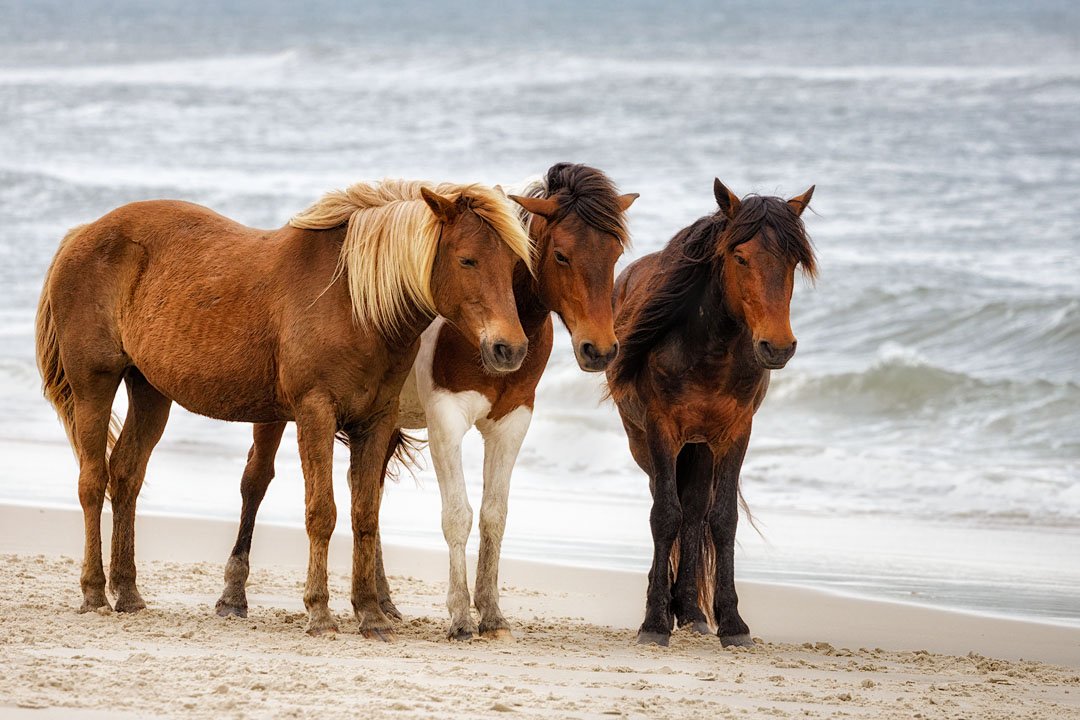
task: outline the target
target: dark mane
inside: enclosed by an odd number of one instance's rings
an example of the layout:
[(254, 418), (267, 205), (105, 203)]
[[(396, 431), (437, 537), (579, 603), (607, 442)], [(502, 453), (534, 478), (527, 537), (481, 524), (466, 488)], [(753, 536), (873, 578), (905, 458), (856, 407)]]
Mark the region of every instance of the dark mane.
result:
[(737, 217), (730, 222), (722, 212), (701, 218), (679, 232), (660, 253), (659, 271), (651, 283), (646, 300), (627, 321), (631, 328), (620, 344), (620, 351), (614, 363), (610, 385), (613, 389), (633, 382), (644, 366), (649, 353), (672, 329), (681, 324), (687, 312), (694, 308), (712, 280), (720, 277), (724, 251), (750, 241), (758, 234), (769, 251), (795, 260), (809, 278), (816, 277), (816, 261), (813, 248), (800, 218), (782, 198), (751, 195), (743, 199)]
[(614, 362), (611, 386), (621, 386), (632, 382), (642, 370), (650, 350), (680, 322), (689, 306), (704, 292), (716, 258), (716, 239), (726, 225), (726, 217), (719, 213), (701, 218), (679, 232), (660, 253), (660, 272), (654, 279), (647, 299), (629, 319), (630, 329), (620, 343), (620, 350)]
[(552, 166), (548, 171), (542, 183), (543, 188), (537, 190), (536, 196), (559, 199), (559, 213), (551, 220), (558, 222), (571, 213), (575, 213), (587, 224), (600, 231), (614, 236), (624, 248), (629, 245), (629, 234), (624, 215), (620, 207), (618, 191), (613, 182), (601, 171), (586, 165), (563, 162)]

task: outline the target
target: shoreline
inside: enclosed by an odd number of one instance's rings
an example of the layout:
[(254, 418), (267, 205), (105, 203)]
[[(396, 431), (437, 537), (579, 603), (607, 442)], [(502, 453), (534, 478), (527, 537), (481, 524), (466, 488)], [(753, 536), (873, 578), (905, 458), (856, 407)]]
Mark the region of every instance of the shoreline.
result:
[[(875, 517), (839, 517), (758, 511), (758, 522), (764, 526), (763, 536), (741, 522), (736, 554), (736, 574), (741, 584), (791, 587), (859, 601), (877, 601), (988, 618), (1080, 629), (1080, 610), (1068, 604), (1080, 591), (1080, 567), (1067, 559), (1080, 556), (1080, 534), (1057, 528), (1009, 526), (983, 527), (890, 518), (889, 530), (882, 529)], [(536, 563), (590, 571), (646, 575), (648, 568), (647, 507), (626, 503), (615, 511), (620, 534), (601, 546), (591, 539), (579, 541), (561, 534), (562, 528), (554, 526), (550, 539), (537, 536), (537, 522), (521, 527), (519, 514), (512, 511), (503, 549), (504, 562)], [(445, 556), (446, 547), (439, 528), (437, 481), (424, 477), (424, 487), (405, 482), (395, 486), (384, 496), (382, 531), (387, 545)], [(225, 534), (235, 532), (239, 493), (229, 486), (228, 502), (222, 502), (221, 516), (184, 511), (168, 512), (154, 506), (138, 515), (226, 526)], [(80, 513), (77, 501), (63, 502), (1, 498), (0, 505)], [(264, 511), (256, 530), (255, 550), (264, 527), (299, 532), (301, 547), (307, 547), (302, 525)], [(335, 536), (349, 534), (347, 514), (339, 513)], [(599, 507), (577, 505), (569, 515), (576, 518)], [(271, 492), (296, 493), (286, 482), (271, 485)], [(548, 519), (553, 511), (545, 499), (535, 514)], [(469, 544), (469, 557), (475, 562), (477, 539), (475, 526)], [(986, 547), (994, 548), (993, 563), (987, 563)], [(231, 548), (231, 539), (222, 551), (221, 563)], [(217, 557), (206, 556), (191, 561), (218, 561)], [(73, 552), (81, 558), (81, 536)], [(1052, 542), (1055, 552), (1045, 553), (1046, 542)], [(810, 545), (800, 544), (805, 536), (814, 539)]]
[[(1080, 626), (931, 606), (923, 603), (888, 600), (788, 583), (739, 579), (740, 609), (754, 636), (782, 643), (821, 642), (853, 647), (885, 646), (900, 650), (921, 649), (958, 655), (974, 652), (1014, 660), (1036, 660), (1080, 666)], [(643, 612), (646, 581), (645, 573), (505, 558), (500, 569), (500, 584), (525, 587), (554, 598), (556, 607), (575, 595), (569, 588), (599, 586), (605, 590), (588, 594), (595, 601), (576, 606), (578, 620), (627, 630), (631, 639)], [(235, 537), (235, 524), (221, 520), (143, 513), (137, 520), (137, 562), (186, 562), (224, 566)], [(0, 502), (0, 554), (69, 558), (81, 563), (83, 535), (81, 510)], [(258, 523), (251, 556), (251, 569), (287, 570), (302, 582), (307, 562), (307, 535), (302, 529), (284, 525)], [(386, 543), (385, 548), (387, 575), (445, 582), (448, 570), (445, 551)], [(351, 567), (351, 537), (338, 529), (330, 542), (329, 570), (347, 574)], [(112, 513), (105, 507), (102, 522), (103, 550), (107, 566)], [(887, 631), (887, 621), (905, 625), (903, 637)], [(470, 583), (475, 574), (476, 553), (468, 553)], [(78, 606), (78, 582), (71, 584), (70, 604)], [(43, 525), (53, 530), (47, 538), (28, 530)], [(155, 588), (139, 583), (149, 605)], [(347, 607), (347, 597), (336, 597), (331, 603)], [(1015, 645), (1016, 636), (1026, 637), (1024, 646)]]

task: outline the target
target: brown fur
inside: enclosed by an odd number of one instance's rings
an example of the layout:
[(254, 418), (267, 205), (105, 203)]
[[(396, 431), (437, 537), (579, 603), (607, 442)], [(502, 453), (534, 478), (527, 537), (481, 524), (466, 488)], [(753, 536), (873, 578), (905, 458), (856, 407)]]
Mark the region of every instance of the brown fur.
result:
[[(309, 611), (309, 633), (336, 629), (327, 605), (326, 550), (336, 517), (331, 480), (333, 439), (338, 429), (348, 433), (352, 458), (350, 477), (354, 539), (353, 606), (365, 634), (385, 637), (390, 626), (377, 605), (375, 568), (378, 509), (387, 449), (395, 433), (398, 391), (412, 364), (419, 335), (432, 319), (419, 301), (400, 306), (393, 340), (369, 329), (378, 323), (356, 323), (355, 286), (339, 270), (347, 225), (317, 231), (287, 226), (271, 232), (244, 227), (203, 207), (176, 201), (151, 201), (126, 205), (71, 233), (60, 246), (46, 279), (39, 310), (37, 344), (46, 394), (64, 420), (80, 462), (79, 493), (86, 521), (86, 549), (82, 579), (85, 611), (107, 606), (100, 542), (100, 512), (107, 486), (113, 489), (114, 530), (110, 582), (120, 612), (144, 607), (135, 583), (134, 546), (135, 503), (148, 460), (175, 401), (194, 412), (221, 419), (265, 423), (296, 420), (305, 481), (306, 523), (312, 547), (304, 602)], [(425, 189), (425, 198), (410, 198), (417, 213), (435, 212), (442, 227), (427, 283), (439, 313), (452, 318), (474, 343), (499, 341), (524, 353), (525, 339), (511, 301), (513, 270), (520, 258), (510, 242), (472, 211), (466, 193), (450, 200)], [(122, 379), (129, 392), (129, 413), (110, 457), (106, 458), (112, 399)], [(482, 259), (484, 273), (460, 262), (465, 257)]]
[(790, 326), (789, 309), (796, 265), (812, 276), (815, 268), (814, 254), (799, 217), (808, 204), (814, 188), (789, 201), (753, 196), (740, 200), (717, 180), (713, 191), (720, 210), (683, 230), (661, 251), (641, 258), (621, 273), (615, 288), (616, 330), (624, 349), (608, 373), (609, 391), (619, 410), (635, 461), (649, 476), (654, 501), (650, 521), (655, 544), (645, 617), (639, 640), (665, 643), (674, 619), (700, 630), (713, 622), (724, 641), (741, 642), (748, 631), (737, 612), (732, 570), (734, 536), (739, 494), (738, 476), (755, 413), (767, 392), (770, 370), (782, 367), (796, 350)]
[[(611, 303), (614, 266), (629, 242), (624, 213), (638, 196), (634, 194), (621, 195), (603, 172), (587, 166), (559, 163), (522, 197), (510, 196), (523, 207), (522, 220), (527, 227), (534, 247), (533, 274), (521, 263), (514, 272), (513, 292), (518, 314), (530, 348), (519, 369), (499, 376), (486, 371), (476, 347), (452, 321), (439, 332), (432, 369), (435, 386), (455, 392), (472, 390), (483, 394), (493, 404), (487, 418), (496, 421), (521, 406), (533, 408), (535, 390), (550, 356), (553, 336), (552, 311), (560, 315), (572, 335), (579, 364), (590, 370), (603, 370), (617, 352)], [(239, 533), (229, 563), (239, 569), (226, 575), (226, 587), (218, 604), (219, 614), (246, 614), (247, 559), (258, 506), (273, 475), (273, 457), (283, 426), (257, 428), (242, 485), (244, 502)], [(390, 614), (397, 615), (381, 572), (382, 607)], [(590, 344), (596, 353), (588, 355), (583, 346)]]

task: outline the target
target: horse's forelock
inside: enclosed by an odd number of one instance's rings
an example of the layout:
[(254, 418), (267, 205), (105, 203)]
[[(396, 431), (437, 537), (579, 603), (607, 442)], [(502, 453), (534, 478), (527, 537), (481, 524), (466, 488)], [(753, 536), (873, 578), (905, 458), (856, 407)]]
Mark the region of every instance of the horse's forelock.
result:
[(723, 227), (723, 242), (715, 248), (718, 256), (725, 251), (750, 241), (756, 236), (760, 235), (765, 246), (770, 252), (795, 261), (810, 279), (815, 278), (817, 270), (816, 256), (803, 222), (786, 201), (778, 197), (755, 195), (750, 195), (742, 199), (738, 214)]
[(618, 190), (608, 176), (600, 170), (583, 164), (559, 163), (550, 168), (543, 183), (548, 197), (559, 198), (559, 219), (573, 212), (588, 225), (600, 231), (614, 236), (624, 248), (629, 245), (629, 232), (620, 203)]

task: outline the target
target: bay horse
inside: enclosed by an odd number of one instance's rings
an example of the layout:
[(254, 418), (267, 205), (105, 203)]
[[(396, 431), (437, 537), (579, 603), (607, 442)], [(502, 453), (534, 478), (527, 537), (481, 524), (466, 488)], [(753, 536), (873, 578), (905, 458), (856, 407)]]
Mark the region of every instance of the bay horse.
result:
[[(536, 249), (534, 276), (521, 264), (514, 275), (514, 294), (518, 315), (529, 342), (529, 353), (518, 371), (496, 377), (484, 371), (474, 347), (453, 323), (437, 319), (423, 334), (420, 352), (402, 392), (399, 424), (406, 429), (428, 428), (430, 449), (442, 494), (442, 526), (450, 551), (450, 586), (447, 603), (451, 618), (447, 633), (451, 639), (466, 640), (477, 634), (491, 638), (511, 637), (510, 627), (499, 608), (498, 565), (507, 512), (510, 475), (530, 423), (536, 387), (548, 361), (553, 341), (552, 311), (559, 315), (571, 334), (576, 358), (581, 369), (595, 373), (606, 368), (618, 352), (611, 303), (615, 264), (629, 241), (624, 214), (639, 195), (619, 193), (603, 172), (584, 165), (561, 163), (552, 166), (543, 178), (510, 197), (522, 206), (522, 218)], [(274, 474), (273, 462), (285, 423), (257, 426), (242, 481), (243, 510), (237, 541), (225, 569), (226, 586), (216, 608), (219, 614), (247, 616), (246, 583), (253, 528), (258, 507)], [(480, 515), (480, 544), (475, 599), (481, 622), (471, 617), (465, 551), (473, 520), (461, 460), (461, 439), (474, 424), (485, 438), (484, 487)], [(383, 611), (399, 620), (401, 616), (392, 602), (379, 553), (378, 576)]]
[[(334, 434), (346, 433), (350, 444), (351, 517), (354, 534), (352, 606), (364, 636), (389, 641), (394, 633), (376, 598), (375, 557), (385, 449), (397, 426), (398, 394), (419, 349), (418, 337), (437, 314), (449, 318), (479, 353), (481, 363), (494, 374), (517, 370), (528, 348), (511, 295), (518, 266), (531, 267), (533, 249), (506, 197), (484, 186), (391, 180), (331, 192), (276, 231), (250, 229), (198, 205), (164, 200), (128, 204), (66, 234), (47, 273), (37, 315), (36, 342), (45, 395), (58, 411), (80, 464), (79, 495), (85, 518), (85, 554), (81, 578), (84, 612), (108, 607), (101, 553), (100, 515), (107, 492), (115, 514), (109, 582), (118, 612), (134, 612), (146, 606), (136, 586), (134, 555), (135, 505), (151, 452), (164, 430), (172, 401), (211, 418), (254, 423), (296, 421), (305, 485), (305, 520), (311, 548), (304, 599), (308, 613), (307, 632), (313, 636), (338, 630), (328, 607), (327, 546), (337, 518), (331, 478)], [(129, 408), (118, 438), (110, 431), (111, 403), (122, 379), (128, 388)]]
[(608, 390), (617, 405), (635, 462), (649, 475), (652, 498), (650, 525), (654, 544), (644, 619), (637, 642), (667, 645), (675, 622), (707, 635), (713, 625), (723, 644), (752, 645), (748, 627), (739, 614), (734, 579), (734, 545), (740, 500), (739, 475), (751, 432), (752, 418), (766, 395), (771, 370), (783, 368), (797, 349), (789, 318), (796, 266), (812, 279), (816, 273), (815, 254), (800, 216), (810, 201), (815, 187), (790, 200), (752, 195), (740, 200), (716, 178), (713, 191), (719, 209), (680, 231), (661, 251), (642, 257), (620, 273), (615, 290), (616, 332), (623, 350), (607, 372)]

